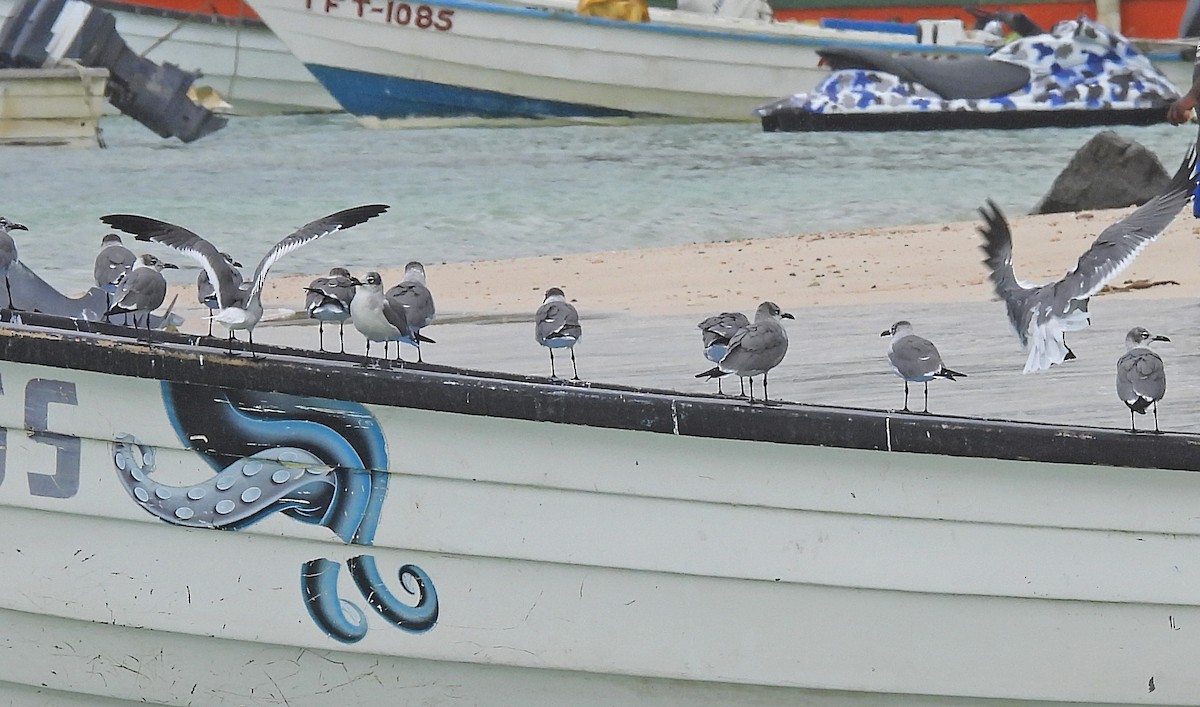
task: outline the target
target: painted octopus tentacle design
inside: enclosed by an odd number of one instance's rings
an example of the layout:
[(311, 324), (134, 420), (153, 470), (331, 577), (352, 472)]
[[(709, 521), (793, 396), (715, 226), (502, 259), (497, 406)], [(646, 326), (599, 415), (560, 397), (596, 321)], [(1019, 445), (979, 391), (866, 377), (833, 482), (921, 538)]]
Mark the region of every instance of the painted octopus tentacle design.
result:
[[(363, 405), (340, 401), (164, 382), (163, 393), (167, 414), (180, 439), (218, 473), (201, 483), (175, 487), (154, 480), (155, 450), (124, 434), (114, 442), (114, 463), (123, 486), (143, 509), (165, 522), (189, 527), (237, 530), (278, 511), (300, 521), (327, 527), (347, 544), (372, 545), (389, 481), (386, 441), (377, 421)], [(372, 555), (359, 555), (346, 561), (351, 577), (371, 608), (393, 625), (411, 632), (425, 632), (436, 624), (439, 609), (436, 588), (426, 572), (408, 563), (399, 569), (399, 584), (415, 603), (405, 603), (387, 588)], [(368, 629), (363, 609), (338, 595), (339, 562), (324, 557), (305, 562), (301, 569), (301, 591), (311, 618), (332, 638), (349, 643), (363, 639)]]

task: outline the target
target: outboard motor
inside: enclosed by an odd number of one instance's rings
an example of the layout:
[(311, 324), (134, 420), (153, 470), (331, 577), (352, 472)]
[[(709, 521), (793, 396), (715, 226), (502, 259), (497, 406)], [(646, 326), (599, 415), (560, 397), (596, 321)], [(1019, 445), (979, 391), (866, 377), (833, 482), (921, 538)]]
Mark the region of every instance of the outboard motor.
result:
[(110, 74), (106, 96), (112, 105), (163, 137), (175, 137), (187, 143), (221, 129), (228, 121), (188, 99), (187, 91), (197, 76), (169, 63), (160, 66), (134, 53), (116, 31), (114, 16), (81, 0), (22, 0), (0, 30), (0, 68), (38, 68), (54, 66), (64, 58), (74, 59), (85, 66), (108, 69)]

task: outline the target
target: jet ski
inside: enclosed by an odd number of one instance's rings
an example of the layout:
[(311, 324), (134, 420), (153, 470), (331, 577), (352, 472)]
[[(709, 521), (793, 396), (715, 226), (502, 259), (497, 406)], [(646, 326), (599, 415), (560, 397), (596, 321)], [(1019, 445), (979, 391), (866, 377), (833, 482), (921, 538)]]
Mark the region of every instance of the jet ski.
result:
[(933, 57), (893, 53), (865, 47), (829, 47), (818, 52), (833, 71), (810, 92), (795, 94), (755, 110), (765, 131), (876, 131), (975, 128), (1008, 129), (1051, 126), (1068, 127), (1122, 124), (1145, 125), (1165, 122), (1167, 105), (1181, 93), (1127, 38), (1087, 18), (1059, 22), (1049, 33), (1019, 38), (986, 55), (944, 54)]

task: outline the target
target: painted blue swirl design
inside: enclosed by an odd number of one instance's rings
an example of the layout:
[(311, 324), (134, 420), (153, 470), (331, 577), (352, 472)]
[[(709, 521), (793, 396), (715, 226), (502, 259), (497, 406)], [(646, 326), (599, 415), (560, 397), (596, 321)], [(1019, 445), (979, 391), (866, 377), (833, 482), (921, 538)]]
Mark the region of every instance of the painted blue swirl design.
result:
[[(188, 527), (237, 530), (279, 511), (299, 521), (327, 527), (347, 544), (372, 545), (388, 486), (388, 461), (385, 437), (376, 419), (364, 406), (349, 402), (166, 382), (162, 385), (167, 414), (180, 439), (218, 473), (202, 483), (175, 487), (154, 480), (155, 452), (129, 435), (120, 435), (114, 445), (114, 463), (123, 486), (143, 509), (165, 522)], [(415, 603), (406, 603), (388, 589), (371, 555), (359, 555), (346, 562), (355, 585), (373, 610), (397, 628), (423, 633), (436, 625), (439, 609), (436, 588), (427, 573), (411, 563), (399, 568), (399, 584)], [(301, 567), (301, 589), (306, 608), (316, 624), (330, 637), (350, 644), (367, 635), (366, 615), (357, 605), (338, 596), (339, 563), (322, 557)]]

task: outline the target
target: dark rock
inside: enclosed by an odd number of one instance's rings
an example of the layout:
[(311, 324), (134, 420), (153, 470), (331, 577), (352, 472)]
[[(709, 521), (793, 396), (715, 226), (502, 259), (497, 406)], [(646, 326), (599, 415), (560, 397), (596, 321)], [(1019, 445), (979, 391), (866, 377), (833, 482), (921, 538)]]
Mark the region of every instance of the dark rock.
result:
[(1156, 155), (1136, 141), (1125, 138), (1110, 130), (1100, 132), (1079, 149), (1068, 164), (1055, 180), (1049, 191), (1034, 209), (1033, 214), (1069, 212), (1085, 210), (1118, 208), (1143, 204), (1163, 189), (1170, 179)]

